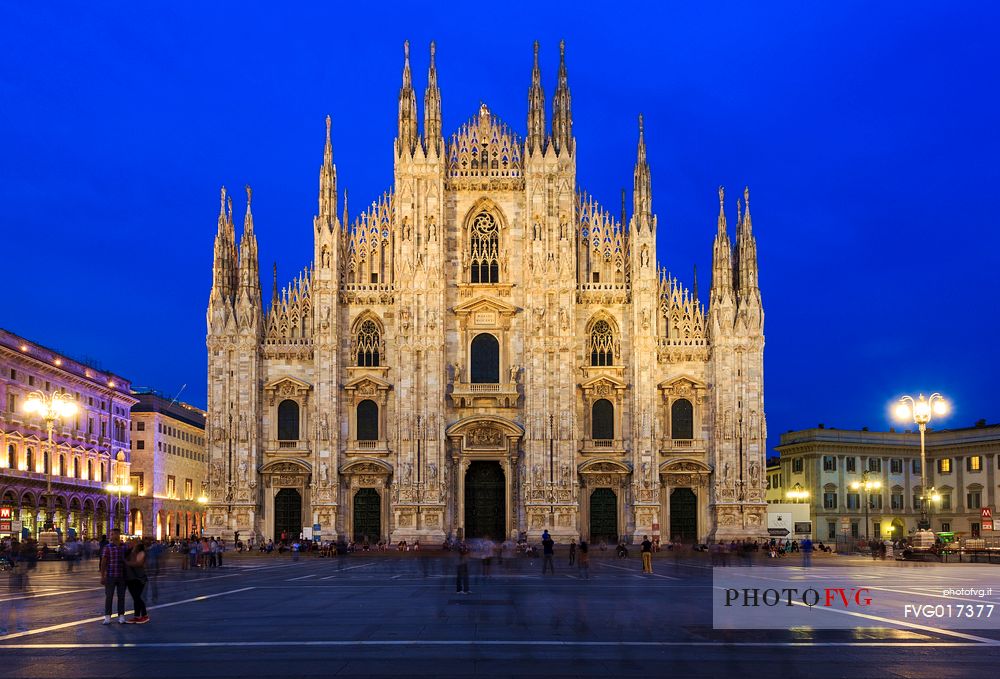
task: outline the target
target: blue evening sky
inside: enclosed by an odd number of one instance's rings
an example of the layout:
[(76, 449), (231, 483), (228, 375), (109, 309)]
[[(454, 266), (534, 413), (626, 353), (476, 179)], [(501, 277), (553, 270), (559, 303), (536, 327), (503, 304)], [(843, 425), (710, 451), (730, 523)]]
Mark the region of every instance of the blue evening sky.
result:
[(566, 38), (580, 184), (617, 214), (621, 186), (631, 189), (638, 112), (645, 113), (660, 261), (689, 286), (696, 263), (702, 300), (707, 300), (719, 184), (730, 188), (729, 219), (734, 223), (736, 195), (749, 183), (766, 317), (766, 407), (773, 447), (781, 431), (812, 426), (887, 428), (889, 402), (901, 393), (939, 390), (954, 400), (955, 412), (942, 426), (968, 426), (980, 418), (1000, 422), (997, 383), (1000, 146), (997, 125), (1000, 12), (993, 3), (890, 2), (784, 3), (413, 3), (401, 4), (320, 3), (288, 9), (247, 3), (5, 3), (0, 10), (0, 251), (4, 276), (0, 326), (165, 392), (205, 406), (205, 317), (220, 185), (252, 185), (265, 297), (270, 297), (270, 264), (276, 260), (282, 285), (310, 262), (325, 114), (331, 114), (340, 188), (350, 189), (352, 215), (390, 186), (403, 39), (410, 39), (421, 112), (429, 40), (436, 40), (446, 137), (484, 101), (523, 135), (533, 40), (541, 41), (543, 83), (551, 104), (560, 38)]

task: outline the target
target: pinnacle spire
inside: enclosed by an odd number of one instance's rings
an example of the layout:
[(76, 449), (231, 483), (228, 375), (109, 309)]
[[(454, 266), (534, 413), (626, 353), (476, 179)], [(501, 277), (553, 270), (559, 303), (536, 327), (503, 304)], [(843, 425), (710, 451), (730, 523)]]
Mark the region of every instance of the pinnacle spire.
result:
[(257, 247), (251, 206), (252, 198), (252, 189), (248, 184), (246, 188), (247, 198), (247, 205), (244, 223), (244, 228), (239, 247), (239, 288), (238, 305), (249, 305), (249, 309), (255, 318), (259, 318), (261, 302), (261, 296)]
[(560, 61), (557, 85), (553, 101), (553, 111), (552, 130), (553, 144), (557, 154), (567, 153), (572, 155), (573, 149), (571, 102), (565, 58), (565, 41), (560, 40)]
[(342, 227), (345, 231), (348, 227), (348, 192), (345, 187), (344, 194), (343, 216)]
[[(646, 147), (644, 136), (644, 122), (643, 117), (640, 113), (638, 121), (639, 127), (639, 136), (637, 152), (637, 159), (634, 172), (634, 186), (633, 207), (634, 217), (638, 220), (645, 220), (649, 228), (652, 229), (651, 185), (650, 171), (647, 160)], [(637, 225), (642, 223), (637, 221)]]
[(234, 241), (235, 239), (230, 218), (226, 211), (228, 195), (224, 186), (220, 190), (220, 209), (217, 225), (217, 233), (214, 241), (212, 299), (214, 304), (231, 305), (236, 292), (236, 272), (237, 260)]
[(409, 41), (404, 41), (404, 58), (403, 81), (399, 96), (398, 122), (397, 155), (402, 155), (405, 150), (411, 156), (415, 150), (417, 139), (417, 125), (416, 98), (413, 90), (409, 59)]
[(272, 305), (276, 305), (278, 301), (278, 286), (277, 269), (277, 265), (276, 260), (273, 264), (272, 296)]
[(425, 91), (424, 104), (424, 142), (428, 153), (432, 148), (439, 155), (441, 151), (442, 135), (442, 123), (441, 96), (437, 81), (437, 75), (435, 59), (436, 47), (433, 40), (430, 44), (430, 65), (428, 71), (428, 84)]
[(736, 247), (735, 268), (737, 275), (737, 286), (741, 308), (745, 305), (760, 305), (760, 295), (758, 281), (758, 270), (756, 250), (756, 241), (752, 233), (752, 227), (749, 204), (749, 187), (744, 190), (744, 210), (738, 226)]
[(323, 163), (321, 167), (319, 179), (319, 188), (317, 229), (320, 223), (325, 224), (329, 230), (336, 218), (337, 204), (336, 167), (333, 163), (333, 154), (331, 136), (331, 117), (327, 115), (325, 121), (326, 127)]
[(698, 287), (697, 266), (695, 263), (693, 266), (693, 282), (692, 293), (693, 297), (696, 302), (698, 301)]
[(545, 145), (545, 100), (544, 93), (541, 83), (541, 77), (538, 59), (539, 45), (537, 39), (534, 43), (534, 60), (532, 74), (532, 80), (529, 90), (528, 132), (527, 147), (529, 152), (544, 151)]
[(724, 206), (725, 189), (721, 185), (718, 190), (720, 202), (720, 209), (717, 224), (717, 232), (714, 240), (712, 277), (710, 297), (710, 304), (713, 309), (717, 309), (720, 304), (730, 304), (734, 303), (732, 250), (727, 228)]

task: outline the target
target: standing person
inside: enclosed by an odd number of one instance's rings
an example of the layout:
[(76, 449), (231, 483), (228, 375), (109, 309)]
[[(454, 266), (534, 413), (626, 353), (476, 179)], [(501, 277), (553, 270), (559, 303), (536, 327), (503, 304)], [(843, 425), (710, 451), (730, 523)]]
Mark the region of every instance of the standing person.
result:
[(153, 542), (146, 551), (146, 570), (149, 577), (148, 583), (150, 595), (154, 604), (158, 603), (158, 577), (160, 573), (160, 563), (164, 553), (165, 547), (161, 542)]
[(138, 624), (147, 623), (149, 619), (142, 595), (148, 579), (146, 571), (146, 553), (144, 544), (141, 539), (133, 542), (125, 561), (125, 580), (134, 605), (134, 615), (131, 622)]
[(641, 547), (642, 571), (649, 574), (653, 574), (652, 565), (652, 552), (653, 544), (650, 540), (648, 535), (644, 535)]
[(468, 548), (465, 542), (461, 541), (457, 547), (458, 557), (456, 576), (456, 593), (469, 594)]
[(573, 566), (576, 562), (577, 546), (576, 542), (574, 541), (570, 543), (569, 550), (569, 566)]
[(554, 550), (554, 542), (549, 534), (547, 530), (543, 533), (543, 538), (542, 542), (543, 548), (543, 576), (548, 568), (554, 576), (554, 566), (553, 562)]
[(811, 567), (811, 557), (813, 550), (813, 544), (810, 538), (806, 537), (801, 543), (802, 563), (803, 567)]
[(589, 550), (588, 543), (581, 538), (579, 546), (579, 554), (578, 567), (584, 579), (589, 579)]
[(124, 546), (121, 541), (121, 531), (114, 528), (111, 532), (111, 538), (107, 545), (103, 548), (100, 561), (100, 580), (105, 589), (105, 613), (103, 623), (105, 625), (111, 624), (112, 602), (117, 591), (117, 603), (118, 619), (119, 624), (125, 624), (125, 596), (126, 586), (124, 570), (125, 566)]

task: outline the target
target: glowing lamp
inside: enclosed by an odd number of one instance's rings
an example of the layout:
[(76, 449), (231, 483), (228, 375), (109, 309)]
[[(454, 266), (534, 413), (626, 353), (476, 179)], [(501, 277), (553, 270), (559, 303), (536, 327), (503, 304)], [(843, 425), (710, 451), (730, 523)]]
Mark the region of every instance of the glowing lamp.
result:
[(937, 399), (939, 400), (935, 400), (933, 407), (934, 413), (938, 415), (943, 415), (947, 414), (949, 410), (948, 402), (942, 399)]
[(903, 420), (907, 420), (911, 418), (911, 412), (909, 406), (905, 403), (899, 403), (895, 408), (895, 415), (898, 419)]

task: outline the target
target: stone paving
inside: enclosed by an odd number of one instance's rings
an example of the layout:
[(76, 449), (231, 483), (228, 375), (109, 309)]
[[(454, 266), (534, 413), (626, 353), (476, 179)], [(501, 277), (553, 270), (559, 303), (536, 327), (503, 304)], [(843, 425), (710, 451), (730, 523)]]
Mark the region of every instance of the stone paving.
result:
[[(900, 676), (969, 677), (993, 672), (1000, 657), (1000, 633), (967, 635), (933, 628), (892, 630), (864, 627), (848, 630), (712, 630), (711, 567), (703, 554), (656, 554), (653, 575), (643, 575), (638, 557), (620, 560), (599, 552), (592, 558), (589, 581), (559, 553), (555, 575), (541, 575), (541, 559), (522, 557), (493, 565), (487, 577), (476, 560), (470, 561), (471, 594), (456, 594), (454, 558), (444, 554), (360, 553), (341, 558), (228, 556), (222, 569), (184, 571), (170, 562), (157, 580), (157, 602), (150, 601), (150, 624), (101, 626), (103, 595), (93, 561), (68, 574), (63, 563), (43, 563), (32, 573), (30, 598), (20, 600), (0, 587), (0, 607), (20, 603), (21, 633), (14, 627), (0, 641), (0, 670), (4, 677), (78, 677), (419, 676), (578, 676), (626, 674), (637, 676), (738, 676), (742, 671), (790, 676)], [(865, 564), (894, 581), (904, 582), (914, 572), (904, 564), (827, 556), (816, 560), (820, 565)], [(780, 560), (781, 566), (798, 563), (794, 558)], [(776, 565), (764, 558), (754, 566)]]

